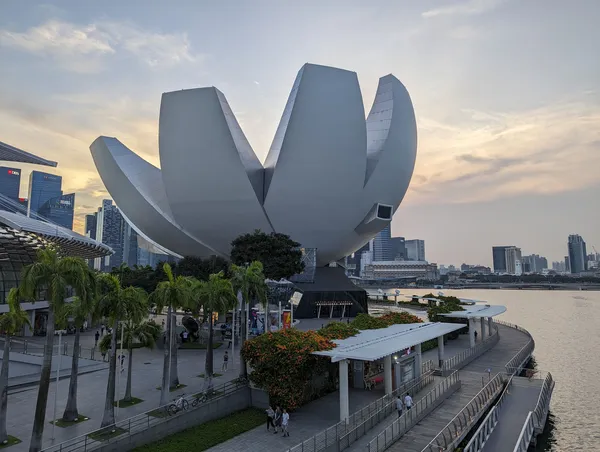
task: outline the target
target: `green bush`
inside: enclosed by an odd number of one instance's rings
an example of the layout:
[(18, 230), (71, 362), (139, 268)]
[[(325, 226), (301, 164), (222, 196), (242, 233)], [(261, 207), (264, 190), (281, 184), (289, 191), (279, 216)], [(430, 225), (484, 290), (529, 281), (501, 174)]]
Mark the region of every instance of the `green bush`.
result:
[(193, 451), (198, 452), (207, 450), (232, 438), (255, 428), (265, 422), (265, 415), (262, 410), (254, 409), (247, 409), (232, 414), (223, 418), (211, 421), (167, 437), (157, 442), (136, 448), (133, 452), (156, 452)]

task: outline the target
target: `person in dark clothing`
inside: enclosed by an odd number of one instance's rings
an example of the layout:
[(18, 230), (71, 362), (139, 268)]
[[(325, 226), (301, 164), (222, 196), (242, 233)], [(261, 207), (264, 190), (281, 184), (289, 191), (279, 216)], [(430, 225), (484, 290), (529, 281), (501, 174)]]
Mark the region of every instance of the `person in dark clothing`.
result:
[(270, 405), (266, 411), (267, 417), (267, 431), (269, 431), (271, 426), (274, 430), (276, 429), (275, 425), (273, 421), (275, 415), (275, 411), (273, 410), (271, 406)]
[(96, 330), (95, 337), (95, 347), (97, 347), (100, 335), (101, 334), (97, 331)]

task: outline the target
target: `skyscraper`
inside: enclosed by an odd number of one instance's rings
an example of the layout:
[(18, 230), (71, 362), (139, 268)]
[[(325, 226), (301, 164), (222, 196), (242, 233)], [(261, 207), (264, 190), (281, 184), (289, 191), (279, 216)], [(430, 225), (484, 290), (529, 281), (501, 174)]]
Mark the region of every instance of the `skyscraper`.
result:
[(59, 198), (62, 194), (62, 178), (63, 177), (38, 171), (34, 171), (30, 174), (29, 183), (28, 196), (29, 200), (28, 209), (28, 213), (33, 212), (39, 213), (40, 208), (48, 201), (54, 198)]
[(11, 168), (0, 166), (0, 194), (1, 194), (11, 199), (11, 200), (18, 201), (19, 197), (19, 193), (21, 176), (21, 170), (17, 168)]
[(405, 240), (405, 246), (406, 250), (407, 260), (418, 261), (426, 261), (425, 250), (425, 244), (424, 240), (417, 239)]
[(522, 264), (523, 272), (528, 273), (541, 273), (543, 270), (548, 268), (548, 263), (546, 258), (533, 253), (532, 255), (522, 257)]
[(406, 248), (405, 243), (405, 237), (392, 237), (390, 241), (391, 255), (390, 260), (407, 260)]
[(391, 255), (391, 226), (389, 223), (385, 228), (376, 235), (373, 240), (373, 261), (385, 261), (392, 260)]
[(97, 214), (96, 233), (95, 239), (113, 248), (114, 254), (105, 258), (96, 259), (94, 266), (97, 270), (104, 271), (110, 271), (112, 268), (120, 266), (123, 261), (124, 230), (126, 222), (117, 207), (113, 205), (111, 200), (103, 200)]
[(571, 273), (576, 274), (587, 271), (587, 256), (586, 243), (580, 235), (576, 234), (573, 234), (568, 236), (568, 252), (569, 256), (570, 268)]
[(96, 235), (97, 212), (93, 214), (89, 214), (85, 216), (85, 232), (84, 230), (85, 235), (91, 238), (95, 239)]
[(123, 261), (127, 266), (132, 267), (138, 264), (138, 235), (136, 231), (131, 227), (129, 223), (125, 222), (124, 229), (123, 256)]
[(39, 209), (38, 213), (54, 223), (72, 230), (73, 226), (75, 194), (71, 193), (52, 198), (44, 203)]
[(508, 246), (495, 246), (492, 248), (493, 256), (493, 267), (495, 273), (504, 273), (507, 271), (506, 256), (505, 251)]
[(506, 273), (514, 275), (521, 275), (523, 271), (522, 266), (522, 260), (521, 249), (514, 246), (505, 247), (505, 251)]

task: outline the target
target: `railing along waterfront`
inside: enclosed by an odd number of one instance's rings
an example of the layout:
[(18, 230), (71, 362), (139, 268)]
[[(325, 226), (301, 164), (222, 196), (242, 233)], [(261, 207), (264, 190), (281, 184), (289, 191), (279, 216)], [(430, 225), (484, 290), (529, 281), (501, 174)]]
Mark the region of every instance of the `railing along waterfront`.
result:
[(474, 347), (467, 349), (460, 353), (450, 358), (445, 360), (442, 366), (441, 371), (443, 375), (463, 367), (490, 349), (498, 343), (499, 339), (499, 332), (497, 326), (493, 334), (478, 344)]
[(445, 399), (449, 392), (453, 392), (460, 387), (459, 371), (455, 371), (426, 395), (414, 404), (413, 408), (404, 412), (402, 416), (395, 420), (367, 445), (367, 452), (380, 452), (385, 450), (410, 430), (415, 424), (421, 420), (441, 403)]
[(505, 387), (497, 403), (490, 411), (462, 452), (478, 452), (482, 450), (487, 440), (492, 433), (498, 422), (500, 409), (502, 406), (508, 393), (513, 381), (513, 375), (511, 375), (507, 382)]
[(521, 372), (535, 349), (535, 342), (531, 334), (525, 329), (515, 324), (513, 324), (499, 320), (495, 321), (495, 322), (501, 325), (521, 331), (529, 337), (529, 341), (517, 353), (513, 358), (506, 363), (505, 368), (507, 374), (517, 374)]
[(339, 450), (340, 443), (342, 438), (354, 430), (359, 425), (370, 419), (384, 418), (389, 414), (381, 415), (384, 411), (389, 410), (389, 405), (395, 403), (394, 398), (398, 395), (413, 391), (417, 387), (424, 387), (433, 381), (433, 371), (431, 371), (405, 383), (391, 393), (380, 398), (350, 415), (347, 421), (343, 420), (311, 437), (299, 444), (287, 450), (287, 452), (317, 452), (329, 450)]
[[(112, 443), (120, 442), (132, 436), (157, 426), (176, 416), (180, 416), (187, 412), (207, 407), (210, 402), (229, 395), (243, 388), (249, 387), (247, 381), (239, 379), (215, 387), (204, 399), (200, 393), (193, 396), (185, 397), (187, 407), (183, 410), (183, 405), (177, 398), (165, 405), (121, 421), (104, 428), (89, 432), (84, 435), (45, 448), (41, 452), (85, 452), (92, 451)], [(176, 399), (179, 403), (179, 409), (169, 414), (169, 407), (175, 404)]]
[(502, 388), (505, 381), (505, 374), (499, 373), (491, 380), (484, 387), (442, 430), (421, 452), (438, 452), (441, 450), (447, 450), (454, 445), (458, 444), (467, 434), (470, 430), (472, 426), (481, 416), (488, 407), (494, 400)]
[(512, 452), (527, 452), (535, 431), (534, 423), (533, 418), (533, 412), (529, 412), (516, 444)]

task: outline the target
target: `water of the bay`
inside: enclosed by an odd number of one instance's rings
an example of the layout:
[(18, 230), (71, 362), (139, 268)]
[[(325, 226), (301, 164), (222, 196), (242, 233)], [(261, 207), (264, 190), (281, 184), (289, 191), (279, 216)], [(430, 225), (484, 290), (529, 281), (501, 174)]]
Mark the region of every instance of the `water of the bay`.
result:
[[(551, 372), (556, 382), (551, 407), (548, 429), (539, 439), (536, 451), (600, 451), (600, 292), (586, 291), (480, 290), (443, 290), (444, 295), (454, 295), (464, 298), (484, 300), (492, 304), (500, 304), (507, 307), (507, 312), (498, 318), (520, 325), (532, 334), (536, 343), (534, 355), (538, 370)], [(400, 289), (403, 294), (423, 295), (430, 292), (437, 294), (438, 290), (405, 289)]]

